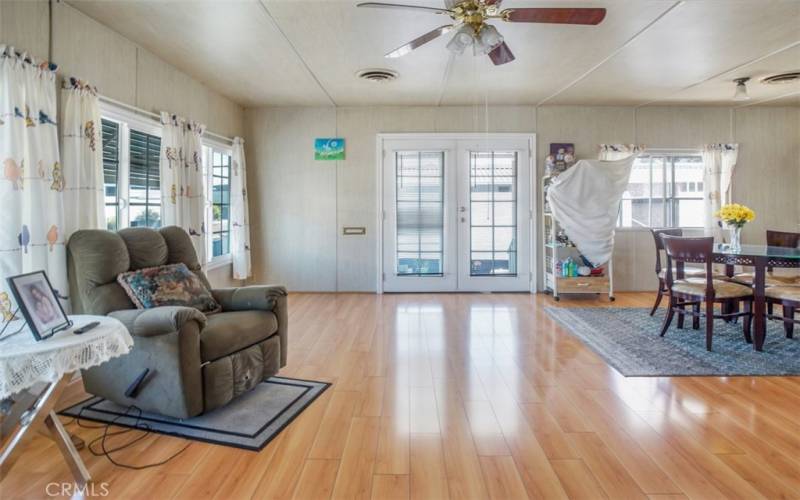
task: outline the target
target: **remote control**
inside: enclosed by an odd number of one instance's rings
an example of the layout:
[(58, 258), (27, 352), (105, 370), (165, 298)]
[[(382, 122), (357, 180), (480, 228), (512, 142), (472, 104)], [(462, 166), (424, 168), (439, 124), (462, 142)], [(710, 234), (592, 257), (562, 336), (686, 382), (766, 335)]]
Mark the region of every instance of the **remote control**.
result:
[(100, 324), (98, 321), (94, 321), (74, 330), (73, 333), (77, 335), (83, 334), (84, 333), (96, 327)]

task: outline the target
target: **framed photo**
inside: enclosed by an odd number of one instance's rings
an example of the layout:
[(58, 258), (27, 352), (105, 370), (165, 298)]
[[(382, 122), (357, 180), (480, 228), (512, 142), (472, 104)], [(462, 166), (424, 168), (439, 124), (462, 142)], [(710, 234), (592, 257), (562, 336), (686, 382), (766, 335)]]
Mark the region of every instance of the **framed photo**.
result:
[(48, 338), (57, 332), (71, 326), (71, 322), (66, 315), (44, 271), (37, 271), (29, 273), (7, 278), (10, 288), (19, 307), (34, 337), (38, 341)]
[(550, 153), (545, 160), (545, 169), (548, 175), (557, 175), (563, 172), (575, 163), (575, 151), (573, 143), (550, 143)]

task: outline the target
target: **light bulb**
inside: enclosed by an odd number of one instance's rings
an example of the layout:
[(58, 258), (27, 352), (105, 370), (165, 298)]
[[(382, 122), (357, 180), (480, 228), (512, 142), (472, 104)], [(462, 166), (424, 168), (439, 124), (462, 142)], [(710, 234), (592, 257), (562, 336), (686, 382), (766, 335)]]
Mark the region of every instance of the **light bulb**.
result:
[(462, 54), (466, 48), (473, 42), (473, 37), (469, 30), (472, 29), (465, 25), (460, 28), (459, 29), (448, 43), (446, 47), (450, 51), (458, 54)]
[(480, 36), (480, 40), (484, 49), (484, 54), (487, 54), (503, 42), (503, 38), (494, 26), (490, 25), (485, 25), (481, 31)]

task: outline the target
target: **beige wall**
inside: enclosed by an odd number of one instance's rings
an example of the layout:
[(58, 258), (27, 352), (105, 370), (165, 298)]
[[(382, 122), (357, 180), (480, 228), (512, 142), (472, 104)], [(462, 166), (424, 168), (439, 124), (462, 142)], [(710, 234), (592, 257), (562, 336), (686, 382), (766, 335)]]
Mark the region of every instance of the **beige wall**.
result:
[[(49, 6), (46, 1), (16, 1), (0, 0), (0, 43), (12, 45), (40, 59), (49, 59), (59, 65), (59, 75), (63, 77), (74, 76), (92, 82), (103, 95), (152, 112), (167, 110), (207, 124), (210, 131), (227, 136), (243, 136), (243, 111), (242, 107), (168, 64), (151, 53), (64, 3), (52, 3), (52, 44), (50, 38)], [(232, 284), (230, 265), (209, 271), (209, 277), (217, 287)]]
[[(374, 291), (377, 276), (376, 225), (377, 220), (375, 134), (382, 132), (470, 132), (486, 130), (483, 110), (473, 107), (321, 107), (317, 108), (274, 108), (246, 109), (245, 116), (253, 237), (253, 256), (255, 280), (284, 283), (292, 290)], [(736, 141), (742, 148), (734, 179), (734, 200), (753, 206), (760, 218), (745, 231), (746, 241), (761, 242), (766, 227), (797, 231), (800, 220), (800, 203), (796, 194), (800, 183), (800, 108), (756, 107), (738, 109), (698, 107), (632, 107), (519, 106), (489, 109), (489, 130), (493, 132), (533, 132), (537, 134), (538, 175), (543, 171), (543, 160), (550, 142), (574, 142), (579, 159), (596, 157), (597, 144), (605, 142), (641, 143), (653, 148), (696, 148), (706, 143)], [(618, 231), (615, 253), (615, 279), (618, 290), (648, 290), (654, 288), (652, 239), (648, 231), (628, 230)], [(342, 136), (348, 141), (345, 162), (314, 162), (312, 147), (314, 137)], [(341, 236), (342, 226), (366, 226), (366, 236)]]
[[(487, 130), (483, 110), (476, 107), (261, 108), (243, 111), (241, 107), (123, 37), (61, 2), (53, 4), (53, 53), (50, 58), (60, 65), (60, 73), (86, 79), (98, 86), (103, 95), (152, 111), (167, 109), (208, 124), (210, 130), (226, 135), (245, 135), (250, 181), (254, 282), (272, 281), (284, 283), (294, 290), (374, 290), (377, 270), (375, 133), (384, 132), (470, 132)], [(549, 142), (574, 142), (579, 157), (594, 157), (598, 142), (637, 142), (653, 147), (696, 147), (704, 143), (736, 140), (742, 147), (733, 186), (735, 200), (752, 205), (760, 217), (745, 230), (745, 240), (760, 241), (766, 226), (797, 231), (800, 215), (800, 112), (799, 108), (751, 107), (732, 111), (726, 108), (604, 107), (516, 106), (490, 109), (488, 129), (493, 132), (537, 132), (539, 175)], [(45, 59), (50, 48), (48, 2), (0, 0), (0, 40)], [(615, 255), (615, 277), (618, 290), (652, 289), (652, 242), (647, 231), (619, 231)], [(347, 161), (332, 163), (313, 161), (311, 146), (314, 137), (337, 135), (347, 138)], [(341, 226), (366, 226), (367, 236), (341, 236)], [(226, 284), (231, 270), (227, 266), (209, 273), (217, 284)]]

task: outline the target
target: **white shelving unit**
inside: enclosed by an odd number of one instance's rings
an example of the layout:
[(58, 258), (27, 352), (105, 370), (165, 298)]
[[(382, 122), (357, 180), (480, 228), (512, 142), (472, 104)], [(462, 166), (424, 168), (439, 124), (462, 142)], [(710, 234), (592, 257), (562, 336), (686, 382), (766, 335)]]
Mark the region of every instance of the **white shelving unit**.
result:
[(553, 296), (554, 300), (560, 300), (560, 294), (608, 294), (609, 300), (614, 302), (613, 285), (613, 265), (611, 260), (603, 265), (604, 271), (602, 275), (567, 277), (562, 276), (556, 271), (557, 263), (571, 257), (580, 263), (578, 250), (569, 242), (559, 242), (557, 238), (559, 227), (558, 221), (553, 217), (548, 207), (546, 189), (553, 177), (545, 176), (541, 180), (542, 198), (542, 208), (543, 248), (541, 253), (543, 257), (544, 283), (545, 290)]

